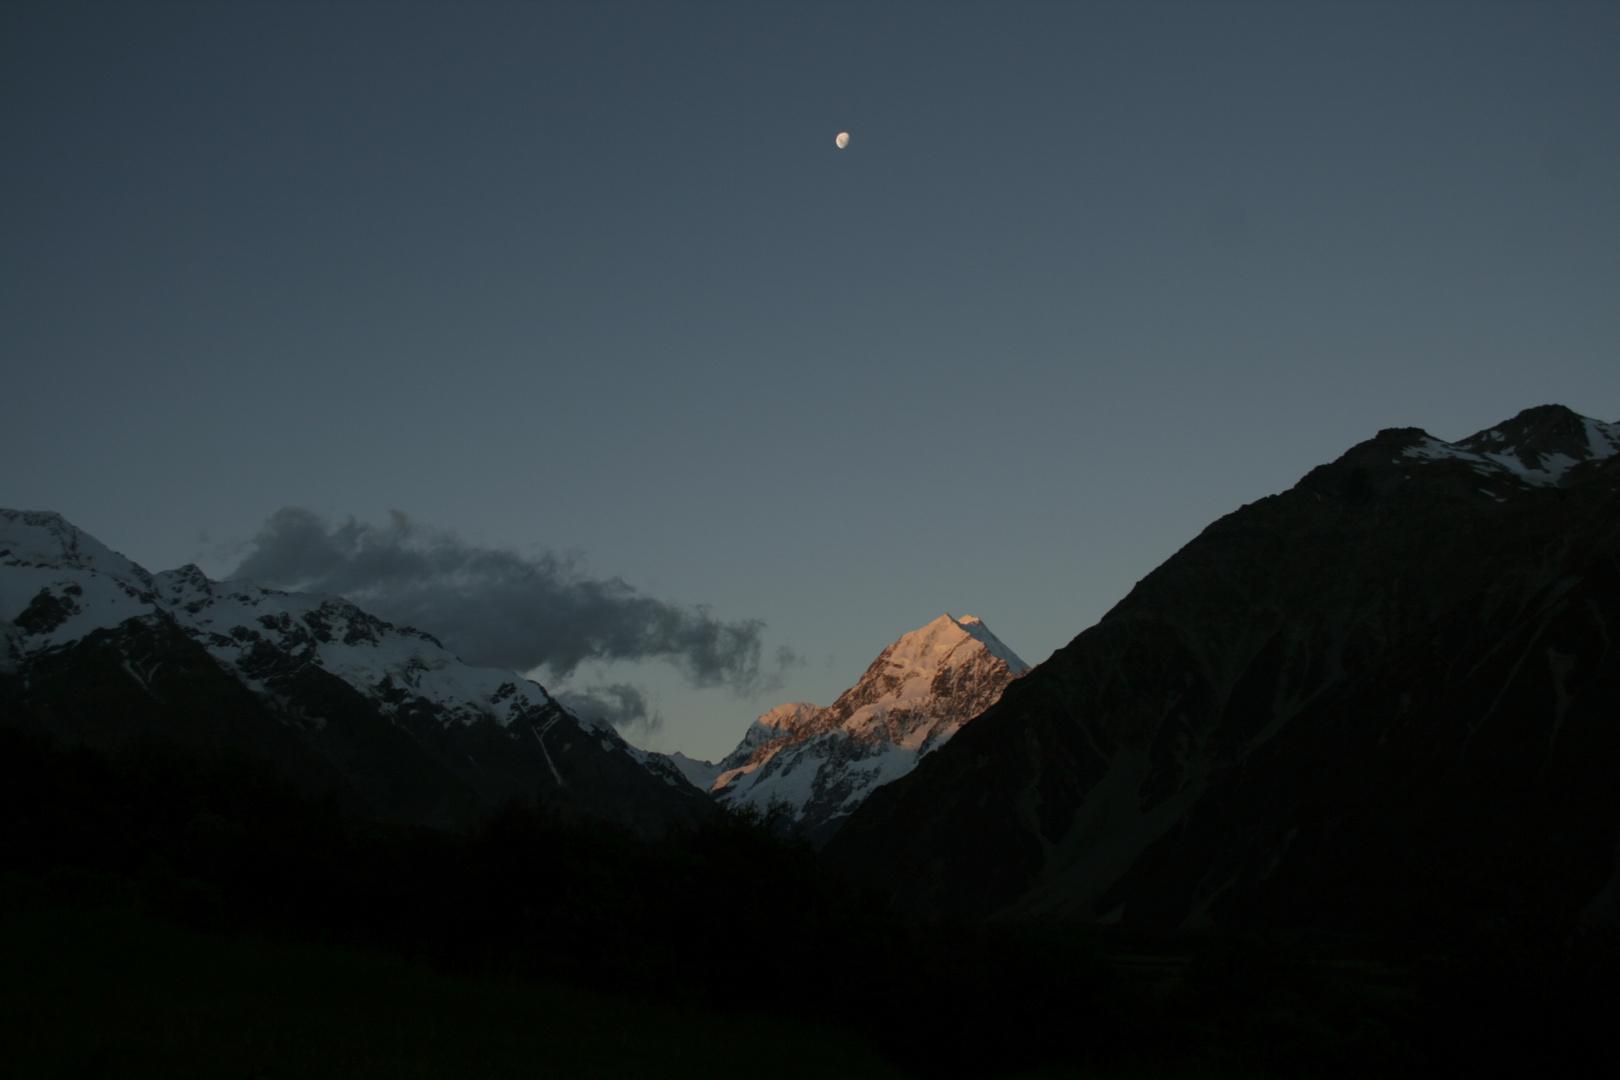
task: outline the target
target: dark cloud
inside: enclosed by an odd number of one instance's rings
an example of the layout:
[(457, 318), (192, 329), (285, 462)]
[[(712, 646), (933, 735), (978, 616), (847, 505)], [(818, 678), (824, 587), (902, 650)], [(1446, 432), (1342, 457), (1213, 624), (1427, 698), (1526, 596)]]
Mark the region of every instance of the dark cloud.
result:
[(644, 692), (638, 687), (631, 684), (617, 683), (580, 689), (552, 690), (553, 697), (581, 718), (604, 720), (622, 731), (634, 731), (641, 735), (651, 734), (663, 726), (662, 717), (650, 709)]
[[(396, 510), (387, 528), (350, 520), (335, 526), (307, 508), (284, 508), (271, 517), (230, 576), (281, 589), (341, 594), (383, 618), (431, 632), (468, 663), (522, 670), (543, 666), (555, 676), (567, 677), (584, 661), (666, 661), (676, 666), (695, 687), (726, 685), (743, 694), (759, 693), (780, 680), (761, 673), (761, 620), (721, 622), (703, 605), (683, 606), (648, 597), (622, 580), (586, 577), (575, 559), (544, 551), (533, 555), (469, 545), (447, 531), (418, 526)], [(599, 701), (625, 710), (637, 699), (619, 694), (624, 687), (601, 687)]]

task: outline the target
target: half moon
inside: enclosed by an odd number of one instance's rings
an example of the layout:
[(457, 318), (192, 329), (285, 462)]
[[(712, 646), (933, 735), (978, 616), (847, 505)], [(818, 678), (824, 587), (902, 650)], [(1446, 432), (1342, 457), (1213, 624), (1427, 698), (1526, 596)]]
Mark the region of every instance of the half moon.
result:
[(846, 148), (850, 141), (850, 136), (848, 132), (842, 132), (837, 135), (835, 139), (836, 146), (840, 149)]

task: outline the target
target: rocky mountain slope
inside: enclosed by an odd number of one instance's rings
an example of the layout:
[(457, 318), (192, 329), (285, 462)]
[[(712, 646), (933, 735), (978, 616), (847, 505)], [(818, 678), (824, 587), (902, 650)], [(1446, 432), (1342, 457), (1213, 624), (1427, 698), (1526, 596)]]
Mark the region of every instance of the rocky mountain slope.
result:
[(1293, 486), (1217, 520), (1050, 660), (1009, 686), (998, 702), (908, 776), (871, 794), (826, 849), (843, 868), (885, 883), (911, 909), (950, 917), (1074, 918), (1157, 932), (1208, 926), (1287, 928), (1428, 938), (1454, 931), (1565, 936), (1620, 929), (1620, 485), (1620, 428), (1546, 405), (1454, 444), (1415, 429), (1386, 429)]
[(469, 826), (508, 798), (541, 798), (565, 814), (613, 820), (645, 832), (708, 811), (708, 802), (665, 758), (631, 747), (608, 725), (579, 719), (536, 684), (506, 671), (469, 667), (447, 652), (432, 635), (381, 621), (341, 598), (279, 592), (244, 582), (213, 582), (193, 566), (154, 575), (77, 529), (57, 514), (0, 510), (0, 705), (12, 722), (44, 728), (59, 740), (110, 748), (156, 737), (208, 752), (246, 752), (270, 761), (306, 789), (333, 791), (351, 813), (450, 827)]
[(680, 758), (677, 763), (696, 784), (705, 782), (720, 805), (769, 811), (774, 805), (785, 809), (793, 826), (819, 848), (873, 790), (910, 772), (922, 757), (951, 739), (965, 724), (998, 699), (1008, 683), (1029, 668), (977, 618), (943, 616), (886, 647), (857, 683), (827, 709), (807, 703), (784, 704), (762, 715), (750, 727), (736, 749), (717, 765)]

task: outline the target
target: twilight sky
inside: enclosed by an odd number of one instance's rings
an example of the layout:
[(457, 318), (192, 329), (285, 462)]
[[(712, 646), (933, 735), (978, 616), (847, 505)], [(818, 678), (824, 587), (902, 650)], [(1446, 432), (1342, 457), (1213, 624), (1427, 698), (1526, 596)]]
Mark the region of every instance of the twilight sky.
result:
[(0, 506), (55, 510), (153, 571), (196, 560), (205, 570), (339, 591), (447, 637), (471, 659), (532, 667), (547, 686), (655, 720), (624, 728), (639, 744), (716, 758), (756, 714), (785, 700), (832, 701), (889, 641), (945, 612), (977, 615), (1032, 664), (1070, 640), (1214, 518), (1279, 489), (1385, 426), (1418, 426), (1455, 440), (1538, 403), (1620, 418), (1620, 4), (1449, 4), (408, 4), (0, 4)]

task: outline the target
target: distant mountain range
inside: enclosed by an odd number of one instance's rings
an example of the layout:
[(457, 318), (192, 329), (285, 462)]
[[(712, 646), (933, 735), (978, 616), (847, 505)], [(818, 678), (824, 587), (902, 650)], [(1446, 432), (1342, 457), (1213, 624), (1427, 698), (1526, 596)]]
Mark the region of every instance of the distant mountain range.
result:
[(531, 680), (461, 663), (426, 632), (390, 625), (344, 600), (209, 580), (192, 566), (154, 576), (51, 513), (0, 512), (0, 721), (107, 750), (161, 738), (202, 754), (247, 754), (271, 764), (302, 790), (331, 793), (350, 814), (450, 828), (475, 827), (508, 798), (539, 799), (565, 817), (614, 821), (647, 836), (727, 807), (772, 810), (848, 874), (878, 882), (917, 918), (1080, 921), (1147, 933), (1260, 928), (1433, 939), (1456, 931), (1561, 941), (1579, 933), (1620, 934), (1620, 454), (1620, 427), (1544, 405), (1454, 444), (1413, 428), (1385, 430), (1279, 493), (1220, 518), (1142, 581), (1097, 623), (1032, 671), (976, 618), (944, 616), (898, 640), (829, 708), (796, 702), (766, 712), (718, 764), (638, 750), (605, 724), (576, 717)]
[(536, 683), (504, 670), (469, 667), (426, 632), (386, 623), (343, 598), (277, 591), (245, 581), (212, 582), (195, 565), (154, 575), (52, 513), (0, 510), (0, 704), (8, 721), (44, 730), (60, 741), (113, 750), (146, 739), (168, 740), (205, 753), (240, 752), (266, 760), (309, 791), (330, 791), (354, 815), (453, 828), (469, 828), (509, 798), (539, 799), (565, 815), (616, 822), (648, 835), (725, 807), (786, 808), (788, 826), (820, 845), (874, 788), (905, 773), (992, 702), (1025, 665), (977, 619), (944, 616), (887, 648), (858, 683), (828, 709), (799, 703), (776, 708), (751, 725), (737, 750), (718, 765), (640, 750), (624, 741), (611, 726), (573, 714)]
[(428, 633), (383, 622), (341, 598), (281, 592), (238, 581), (212, 582), (194, 566), (153, 575), (53, 513), (0, 510), (0, 710), (9, 722), (43, 729), (61, 741), (109, 749), (158, 738), (204, 753), (245, 753), (266, 760), (308, 791), (333, 793), (356, 815), (454, 828), (474, 825), (507, 799), (541, 800), (565, 816), (607, 819), (646, 834), (712, 812), (711, 804), (662, 756), (636, 749), (607, 725), (573, 715), (538, 685), (510, 672), (466, 666)]
[(767, 811), (779, 806), (790, 826), (820, 848), (873, 790), (910, 772), (922, 757), (940, 746), (999, 698), (1007, 684), (1029, 668), (975, 616), (956, 618), (946, 614), (886, 647), (854, 686), (825, 709), (808, 703), (783, 704), (753, 722), (737, 747), (718, 764), (674, 755), (672, 759), (693, 783), (705, 789), (723, 806)]
[(1015, 682), (986, 710), (906, 776), (871, 793), (824, 849), (835, 865), (886, 885), (910, 912), (944, 918), (1073, 919), (1154, 933), (1215, 927), (1396, 935), (1432, 942), (1456, 931), (1552, 940), (1620, 930), (1620, 426), (1544, 405), (1454, 444), (1414, 428), (1385, 430), (1279, 493), (1220, 518), (1142, 581), (1096, 625)]

